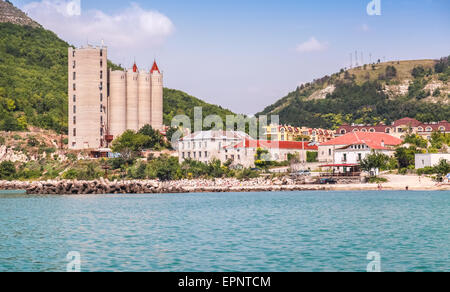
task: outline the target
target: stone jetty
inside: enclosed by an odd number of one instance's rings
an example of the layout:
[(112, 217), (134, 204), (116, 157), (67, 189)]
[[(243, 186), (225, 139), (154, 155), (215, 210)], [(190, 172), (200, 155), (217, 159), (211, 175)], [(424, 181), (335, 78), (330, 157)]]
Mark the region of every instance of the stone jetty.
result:
[[(0, 190), (15, 190), (23, 191), (31, 195), (85, 195), (108, 194), (138, 194), (179, 193), (199, 193), (206, 192), (210, 193), (225, 192), (262, 192), (285, 191), (343, 191), (376, 190), (380, 187), (376, 184), (352, 183), (342, 183), (335, 185), (320, 185), (309, 183), (303, 180), (295, 180), (288, 178), (259, 178), (247, 180), (239, 180), (234, 178), (214, 179), (209, 180), (205, 179), (183, 180), (165, 182), (156, 180), (119, 180), (112, 181), (102, 179), (91, 181), (63, 180), (56, 180), (29, 182), (17, 181), (0, 181)], [(409, 190), (450, 190), (450, 185), (420, 184), (422, 185), (409, 185)], [(393, 183), (383, 184), (383, 190), (405, 190), (405, 185)]]
[(244, 181), (240, 181), (236, 179), (225, 179), (203, 180), (204, 179), (172, 181), (166, 182), (154, 180), (131, 180), (111, 181), (102, 179), (91, 181), (63, 180), (55, 180), (28, 182), (24, 181), (0, 181), (0, 190), (15, 190), (24, 191), (28, 194), (33, 195), (68, 195), (123, 194), (142, 194), (165, 193), (220, 192), (247, 192), (270, 191), (318, 190), (326, 190), (326, 186), (295, 184), (294, 181), (287, 179), (255, 179)]

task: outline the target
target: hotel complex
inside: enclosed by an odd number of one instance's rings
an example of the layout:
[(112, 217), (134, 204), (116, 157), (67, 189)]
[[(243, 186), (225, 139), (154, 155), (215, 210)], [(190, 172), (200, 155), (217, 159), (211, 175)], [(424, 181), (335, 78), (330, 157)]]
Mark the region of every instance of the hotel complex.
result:
[(79, 49), (69, 48), (68, 61), (69, 85), (68, 89), (69, 97), (69, 148), (74, 150), (89, 149), (97, 149), (107, 147), (110, 142), (127, 130), (132, 130), (136, 131), (148, 124), (158, 130), (163, 130), (163, 76), (155, 61), (150, 71), (139, 71), (136, 64), (129, 70), (119, 70), (113, 71), (108, 69), (107, 46), (97, 47), (87, 46)]

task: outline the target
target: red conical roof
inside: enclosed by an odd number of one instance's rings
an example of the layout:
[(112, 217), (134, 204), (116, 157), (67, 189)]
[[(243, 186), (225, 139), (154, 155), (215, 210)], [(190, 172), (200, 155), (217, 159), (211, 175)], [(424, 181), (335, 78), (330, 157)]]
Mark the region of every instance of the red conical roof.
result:
[(134, 63), (133, 67), (133, 71), (135, 74), (138, 70), (138, 68), (136, 64), (137, 63)]
[(152, 68), (150, 72), (150, 73), (154, 73), (152, 72), (157, 71), (159, 74), (160, 72), (160, 71), (156, 62), (155, 60), (152, 67)]

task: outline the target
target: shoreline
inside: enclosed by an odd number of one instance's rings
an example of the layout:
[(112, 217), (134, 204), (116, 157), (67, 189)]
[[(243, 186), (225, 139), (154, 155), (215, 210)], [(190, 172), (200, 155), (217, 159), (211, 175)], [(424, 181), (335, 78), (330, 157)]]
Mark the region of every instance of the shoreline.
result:
[[(200, 180), (188, 180), (163, 182), (151, 180), (110, 181), (103, 179), (91, 181), (62, 180), (48, 181), (25, 182), (19, 181), (0, 181), (0, 190), (5, 191), (23, 191), (30, 195), (68, 195), (125, 194), (160, 194), (183, 193), (215, 193), (238, 192), (265, 192), (288, 191), (373, 191), (380, 190), (378, 184), (364, 184), (360, 183), (348, 184), (325, 185), (309, 184), (299, 184), (294, 181), (285, 180), (281, 181), (258, 179), (243, 181), (232, 179)], [(450, 191), (450, 184), (433, 184), (429, 183), (413, 184), (408, 184), (395, 182), (382, 184), (382, 190), (386, 191), (397, 190), (405, 191), (407, 186), (409, 191)]]

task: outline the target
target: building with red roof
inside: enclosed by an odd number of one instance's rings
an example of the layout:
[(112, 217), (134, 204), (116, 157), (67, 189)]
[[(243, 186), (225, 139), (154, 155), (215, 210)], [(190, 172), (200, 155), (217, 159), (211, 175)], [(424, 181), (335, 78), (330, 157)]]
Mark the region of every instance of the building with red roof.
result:
[(354, 164), (359, 163), (360, 160), (364, 158), (373, 151), (384, 153), (389, 156), (393, 155), (396, 146), (402, 145), (402, 140), (400, 139), (385, 133), (369, 132), (352, 132), (319, 145), (319, 152), (318, 157), (320, 162), (327, 163), (345, 163)]
[(282, 141), (254, 140), (252, 139), (246, 139), (236, 144), (224, 148), (224, 152), (221, 160), (225, 161), (232, 160), (234, 164), (240, 165), (244, 167), (253, 167), (255, 164), (255, 159), (258, 149), (268, 150), (264, 158), (266, 160), (281, 162), (288, 160), (289, 155), (296, 155), (300, 162), (307, 162), (307, 152), (318, 152), (318, 145), (308, 142)]
[(415, 119), (411, 118), (404, 118), (393, 122), (390, 126), (383, 123), (376, 125), (343, 125), (339, 127), (336, 133), (336, 136), (340, 136), (344, 135), (348, 133), (357, 132), (384, 133), (392, 135), (402, 139), (404, 139), (407, 134), (417, 134), (428, 140), (431, 139), (431, 135), (433, 132), (450, 133), (450, 123), (444, 120), (444, 121), (428, 123), (423, 123)]

